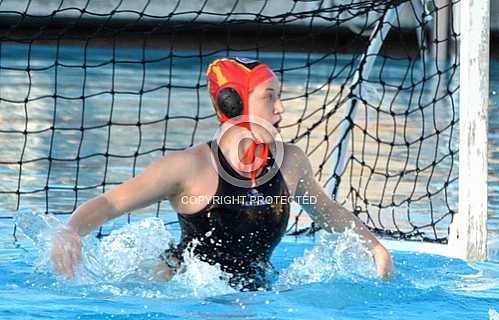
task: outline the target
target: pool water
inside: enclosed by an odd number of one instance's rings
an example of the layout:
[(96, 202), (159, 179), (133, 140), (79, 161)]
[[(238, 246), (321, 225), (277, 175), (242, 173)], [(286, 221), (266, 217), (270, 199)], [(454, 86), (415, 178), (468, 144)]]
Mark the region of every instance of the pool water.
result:
[(0, 256), (0, 319), (232, 319), (456, 319), (465, 317), (469, 319), (499, 319), (499, 264), (492, 262), (467, 263), (461, 260), (412, 252), (393, 252), (396, 273), (390, 281), (379, 280), (375, 275), (374, 266), (364, 247), (352, 233), (340, 235), (319, 234), (314, 237), (286, 237), (276, 249), (272, 262), (280, 273), (271, 291), (237, 292), (221, 280), (222, 273), (219, 269), (192, 258), (187, 260), (187, 270), (167, 283), (147, 280), (147, 266), (167, 242), (178, 237), (178, 230), (165, 228), (161, 220), (151, 217), (137, 219), (128, 225), (116, 226), (112, 234), (99, 241), (91, 236), (84, 240), (83, 261), (74, 280), (70, 281), (54, 276), (49, 262), (48, 237), (53, 226), (42, 226), (46, 217), (29, 212), (22, 216), (26, 234), (34, 238), (35, 243), (19, 232), (16, 244), (9, 235), (10, 223), (1, 223)]

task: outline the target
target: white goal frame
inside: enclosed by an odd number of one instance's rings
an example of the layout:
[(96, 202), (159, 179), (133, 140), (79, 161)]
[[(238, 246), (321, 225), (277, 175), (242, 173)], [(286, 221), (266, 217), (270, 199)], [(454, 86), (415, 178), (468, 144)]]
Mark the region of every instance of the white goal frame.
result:
[[(460, 71), (459, 110), (459, 177), (458, 210), (450, 226), (448, 245), (430, 243), (388, 240), (382, 240), (390, 249), (424, 252), (468, 260), (487, 260), (487, 214), (488, 204), (487, 181), (487, 138), (488, 118), (487, 113), (489, 93), (489, 64), (490, 0), (471, 1), (461, 0), (459, 9), (454, 13), (459, 17), (457, 29), (460, 33), (459, 48)], [(351, 85), (355, 94), (359, 87), (357, 81), (368, 78), (383, 43), (396, 19), (396, 11), (401, 8), (391, 8), (378, 23), (370, 38), (370, 44), (361, 60), (362, 68), (354, 75)], [(344, 170), (351, 130), (348, 122), (343, 122), (334, 141), (342, 141), (331, 157), (334, 176), (339, 176)], [(357, 102), (351, 98), (347, 103), (345, 115), (354, 119), (357, 112)], [(421, 17), (425, 9), (423, 0), (411, 0), (413, 7)], [(334, 194), (336, 181), (332, 178), (327, 187), (329, 195)], [(440, 0), (434, 2), (448, 5), (453, 0)], [(442, 48), (432, 48), (434, 53)], [(443, 19), (443, 23), (449, 23), (449, 19)]]

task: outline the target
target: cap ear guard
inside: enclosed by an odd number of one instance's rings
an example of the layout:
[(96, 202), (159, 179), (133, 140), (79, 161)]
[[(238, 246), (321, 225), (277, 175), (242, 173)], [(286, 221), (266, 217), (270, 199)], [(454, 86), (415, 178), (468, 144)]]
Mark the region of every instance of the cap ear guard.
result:
[(232, 118), (243, 115), (243, 102), (239, 94), (235, 89), (230, 87), (225, 87), (227, 88), (223, 88), (218, 92), (216, 101), (219, 109), (223, 114), (229, 118)]

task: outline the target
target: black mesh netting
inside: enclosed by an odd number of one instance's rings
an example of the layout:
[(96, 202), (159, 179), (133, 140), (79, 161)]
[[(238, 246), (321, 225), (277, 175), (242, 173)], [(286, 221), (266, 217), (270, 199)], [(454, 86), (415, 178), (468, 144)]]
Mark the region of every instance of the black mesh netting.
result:
[[(364, 1), (348, 0), (312, 1), (270, 0), (248, 1), (53, 1), (0, 1), (0, 176), (0, 217), (11, 218), (20, 207), (59, 214), (69, 214), (81, 203), (140, 173), (143, 168), (169, 150), (179, 150), (212, 139), (218, 125), (207, 93), (205, 71), (208, 64), (216, 58), (226, 56), (241, 56), (258, 59), (270, 65), (282, 82), (282, 96), (286, 109), (281, 132), (285, 141), (297, 144), (307, 152), (320, 181), (341, 204), (353, 210), (375, 231), (398, 238), (446, 242), (449, 224), (457, 207), (457, 99), (459, 66), (456, 49), (459, 36), (455, 30), (453, 16), (458, 0), (441, 7), (430, 1)], [(289, 227), (292, 234), (313, 230), (299, 208), (293, 208), (296, 218)], [(168, 201), (144, 210), (161, 215), (170, 211)]]

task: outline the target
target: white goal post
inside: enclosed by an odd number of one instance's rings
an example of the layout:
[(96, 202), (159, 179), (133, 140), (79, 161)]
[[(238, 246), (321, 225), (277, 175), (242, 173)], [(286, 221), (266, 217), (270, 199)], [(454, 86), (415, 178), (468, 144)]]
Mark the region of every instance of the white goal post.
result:
[(466, 259), (474, 259), (485, 260), (487, 256), (487, 215), (488, 203), (487, 180), (487, 143), (489, 83), (489, 62), (490, 4), (489, 0), (482, 0), (478, 1), (462, 1), (460, 13), (461, 36), (460, 45), (460, 129), (459, 176), (459, 211), (451, 225), (449, 237), (449, 243), (455, 256)]

